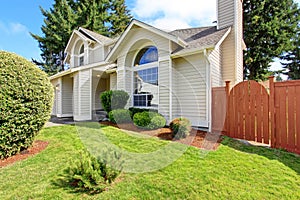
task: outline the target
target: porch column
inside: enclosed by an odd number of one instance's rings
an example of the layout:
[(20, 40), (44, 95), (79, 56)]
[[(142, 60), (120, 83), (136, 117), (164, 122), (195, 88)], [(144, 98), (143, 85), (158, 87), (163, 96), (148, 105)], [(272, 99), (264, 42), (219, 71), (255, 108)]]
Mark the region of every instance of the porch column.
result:
[(92, 73), (91, 69), (87, 69), (89, 70), (84, 70), (80, 71), (75, 75), (74, 76), (74, 112), (74, 120), (77, 121), (81, 121), (92, 120)]

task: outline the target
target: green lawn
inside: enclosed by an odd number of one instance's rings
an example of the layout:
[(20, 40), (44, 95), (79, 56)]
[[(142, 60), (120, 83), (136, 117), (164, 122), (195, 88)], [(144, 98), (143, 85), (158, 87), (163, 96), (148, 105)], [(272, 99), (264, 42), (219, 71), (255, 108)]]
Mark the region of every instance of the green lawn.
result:
[[(137, 199), (296, 199), (300, 199), (300, 157), (283, 151), (258, 147), (247, 146), (231, 139), (225, 138), (217, 151), (205, 152), (193, 147), (188, 147), (182, 144), (160, 140), (156, 138), (152, 138), (133, 133), (124, 132), (112, 127), (101, 127), (96, 123), (87, 123), (76, 126), (65, 126), (46, 128), (38, 135), (37, 139), (51, 142), (46, 150), (28, 159), (0, 169), (0, 199)], [(125, 161), (124, 167), (125, 171), (121, 176), (107, 191), (96, 195), (90, 195), (83, 193), (77, 193), (64, 181), (64, 170), (69, 164), (70, 159), (75, 159), (85, 146), (96, 155), (101, 155), (101, 149), (108, 147), (121, 151)]]

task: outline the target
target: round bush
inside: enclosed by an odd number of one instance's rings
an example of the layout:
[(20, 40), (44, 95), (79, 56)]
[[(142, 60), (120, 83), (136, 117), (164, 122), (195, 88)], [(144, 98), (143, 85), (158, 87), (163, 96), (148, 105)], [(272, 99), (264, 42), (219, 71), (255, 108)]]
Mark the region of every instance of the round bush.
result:
[(53, 99), (53, 88), (46, 74), (40, 70), (37, 66), (24, 58), (12, 53), (0, 51), (0, 133), (0, 158), (2, 159), (13, 155), (31, 146), (35, 136), (43, 126), (47, 120), (49, 120)]
[(158, 113), (154, 112), (150, 112), (144, 111), (145, 112), (136, 113), (133, 118), (133, 121), (136, 126), (140, 128), (147, 129), (156, 129), (164, 127), (166, 125), (166, 121), (164, 117)]
[(191, 129), (191, 122), (186, 118), (181, 117), (179, 118), (175, 118), (170, 124), (170, 129), (171, 129), (173, 133), (173, 137), (178, 138), (183, 138), (187, 137), (190, 133)]
[(102, 105), (105, 111), (108, 113), (112, 110), (119, 109), (123, 109), (126, 105), (129, 98), (129, 97), (128, 93), (122, 90), (109, 90), (111, 91), (106, 91), (101, 94), (100, 97)]
[(113, 110), (109, 112), (109, 118), (111, 122), (116, 123), (127, 123), (132, 122), (131, 116), (131, 112), (129, 110), (125, 109), (115, 109), (117, 110)]

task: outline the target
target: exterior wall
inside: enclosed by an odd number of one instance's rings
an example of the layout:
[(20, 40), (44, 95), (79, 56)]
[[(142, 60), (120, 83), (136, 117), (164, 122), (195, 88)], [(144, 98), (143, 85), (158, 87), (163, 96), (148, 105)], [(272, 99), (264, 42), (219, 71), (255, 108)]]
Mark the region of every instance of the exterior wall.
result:
[(94, 45), (96, 46), (91, 46), (89, 49), (90, 55), (88, 64), (90, 64), (103, 61), (105, 59), (104, 56), (104, 47), (99, 44)]
[(61, 78), (56, 78), (58, 79), (51, 80), (51, 82), (54, 88), (54, 99), (53, 104), (52, 111), (51, 115), (55, 115), (56, 117), (57, 113), (61, 113), (61, 91), (60, 93), (61, 85)]
[(237, 58), (236, 56), (237, 61), (237, 65), (236, 72), (237, 76), (236, 77), (236, 82), (240, 82), (243, 81), (243, 7), (242, 2), (241, 0), (237, 0), (236, 3), (236, 8), (237, 6), (236, 13), (236, 23), (235, 27), (236, 41), (236, 52)]
[[(124, 41), (119, 47), (120, 51), (118, 52), (117, 65), (118, 66), (117, 73), (117, 90), (125, 90), (131, 97), (133, 94), (133, 75), (132, 66), (136, 55), (139, 50), (146, 46), (153, 45), (158, 49), (158, 56), (160, 61), (158, 62), (159, 74), (159, 85), (163, 84), (167, 84), (168, 90), (165, 91), (169, 94), (169, 84), (168, 80), (169, 78), (170, 70), (164, 71), (170, 66), (171, 62), (168, 60), (170, 52), (169, 45), (169, 40), (156, 34), (152, 32), (139, 27), (134, 27), (136, 28), (131, 29), (124, 40)], [(165, 89), (161, 89), (159, 86), (159, 110), (169, 121), (169, 101), (166, 100), (166, 96), (161, 96), (161, 94), (164, 94)], [(132, 106), (132, 98), (130, 98), (127, 107)], [(165, 83), (160, 81), (168, 81)]]
[(207, 71), (206, 62), (203, 54), (194, 54), (196, 55), (187, 56), (182, 58), (178, 58), (173, 60), (173, 89), (172, 93), (173, 107), (173, 117), (185, 117), (191, 120), (193, 126), (209, 127), (208, 126), (209, 119), (208, 114), (208, 96), (209, 92), (207, 76)]
[(219, 29), (227, 27), (232, 26), (231, 32), (221, 45), (222, 71), (223, 77), (222, 77), (224, 81), (231, 81), (231, 85), (234, 85), (239, 82), (243, 81), (243, 19), (243, 15), (242, 0), (217, 0), (218, 18), (218, 27)]
[(69, 76), (63, 76), (61, 80), (62, 85), (61, 90), (61, 100), (62, 102), (61, 115), (58, 115), (58, 117), (68, 117), (73, 116), (73, 79)]
[(110, 73), (110, 85), (109, 83), (110, 87), (110, 90), (116, 90), (117, 88), (117, 74), (116, 73), (112, 73), (111, 75)]
[(224, 85), (225, 83), (222, 78), (222, 71), (221, 67), (222, 65), (221, 61), (222, 53), (220, 47), (216, 47), (209, 55), (209, 58), (211, 70), (211, 86), (214, 87), (219, 87)]
[(236, 70), (236, 63), (235, 61), (236, 57), (235, 52), (235, 42), (234, 33), (232, 30), (231, 32), (228, 36), (224, 41), (221, 46), (222, 67), (222, 77), (224, 81), (231, 81), (231, 83), (234, 83), (235, 82)]
[(91, 120), (92, 118), (92, 89), (92, 70), (89, 69), (87, 70), (78, 71), (80, 72), (74, 76), (74, 120), (78, 121), (87, 120)]
[(217, 16), (218, 28), (221, 29), (230, 26), (234, 24), (234, 9), (235, 5), (234, 1), (237, 1), (235, 0), (217, 0), (217, 11), (218, 9)]
[(172, 91), (171, 84), (171, 79), (170, 74), (172, 73), (171, 68), (172, 64), (169, 59), (165, 59), (167, 60), (163, 60), (159, 61), (158, 74), (159, 94), (159, 99), (158, 112), (162, 114), (166, 118), (168, 122), (172, 120), (172, 117), (170, 113), (170, 105), (172, 105), (172, 103), (170, 97), (170, 91)]
[(94, 110), (102, 109), (102, 106), (100, 98), (100, 94), (105, 91), (107, 90), (107, 79), (103, 78), (99, 79), (100, 78), (93, 77), (93, 95), (92, 93), (93, 99), (93, 110)]

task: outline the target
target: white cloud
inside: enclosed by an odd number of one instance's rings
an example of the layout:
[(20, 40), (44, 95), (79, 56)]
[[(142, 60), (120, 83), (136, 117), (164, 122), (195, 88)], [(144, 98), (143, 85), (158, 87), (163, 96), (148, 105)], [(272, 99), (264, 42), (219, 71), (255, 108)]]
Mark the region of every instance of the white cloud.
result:
[(28, 34), (28, 28), (24, 25), (20, 23), (10, 22), (12, 23), (7, 23), (7, 24), (0, 21), (0, 32), (2, 32), (6, 34), (7, 35), (25, 34)]
[(162, 29), (168, 29), (185, 28), (193, 26), (198, 26), (213, 25), (212, 23), (216, 18), (216, 1), (214, 0), (206, 1), (208, 0), (149, 0), (136, 0), (132, 9), (134, 16), (152, 25)]

